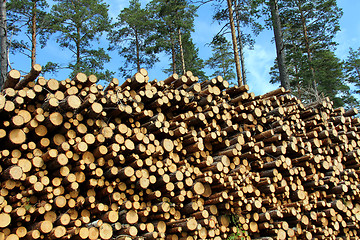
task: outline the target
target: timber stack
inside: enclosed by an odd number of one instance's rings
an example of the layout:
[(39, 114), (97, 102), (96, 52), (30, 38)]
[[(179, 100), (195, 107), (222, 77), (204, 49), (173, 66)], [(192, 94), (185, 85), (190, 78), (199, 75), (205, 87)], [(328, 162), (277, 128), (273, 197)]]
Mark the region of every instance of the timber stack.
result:
[(355, 117), (357, 110), (334, 109), (328, 99), (306, 105), (281, 88), (259, 96), (248, 92), (248, 86), (232, 87), (220, 77), (201, 82), (189, 72), (182, 76), (174, 74), (163, 81), (150, 80), (146, 70), (142, 70), (121, 84), (116, 77), (105, 87), (97, 83), (97, 77), (80, 73), (73, 78), (60, 81), (40, 77), (41, 66), (35, 65), (30, 73), (22, 78), (17, 70), (11, 70), (0, 96), (1, 125), (0, 130), (0, 239), (164, 239), (168, 240), (223, 239), (358, 239), (360, 226), (360, 119)]

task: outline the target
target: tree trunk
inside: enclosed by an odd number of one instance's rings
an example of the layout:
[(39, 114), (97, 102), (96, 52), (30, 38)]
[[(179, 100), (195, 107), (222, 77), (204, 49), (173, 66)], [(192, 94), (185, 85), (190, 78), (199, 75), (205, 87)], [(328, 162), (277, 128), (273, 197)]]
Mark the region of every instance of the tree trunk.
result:
[(242, 33), (240, 27), (240, 13), (238, 7), (241, 4), (239, 0), (239, 4), (236, 0), (234, 1), (235, 5), (235, 11), (237, 30), (238, 37), (239, 51), (241, 64), (242, 76), (243, 84), (246, 85), (247, 83), (246, 76), (246, 72), (244, 56), (244, 51), (242, 37)]
[(0, 80), (0, 87), (1, 89), (6, 79), (8, 67), (8, 61), (7, 56), (8, 58), (7, 49), (8, 49), (7, 42), (7, 30), (6, 11), (6, 0), (2, 0), (0, 4), (0, 12), (1, 16), (0, 17), (0, 28), (1, 48), (1, 64), (0, 69), (1, 73)]
[(282, 31), (279, 13), (278, 8), (277, 0), (270, 0), (269, 2), (270, 4), (272, 19), (274, 33), (276, 46), (277, 54), (277, 59), (279, 70), (280, 76), (281, 86), (288, 90), (290, 89), (290, 84), (286, 66), (285, 59), (285, 53), (283, 44)]
[(185, 64), (184, 55), (182, 41), (181, 29), (179, 27), (178, 31), (179, 39), (180, 50), (181, 58), (182, 66), (183, 74), (187, 73), (186, 72)]
[(312, 65), (312, 58), (310, 46), (310, 41), (308, 37), (308, 32), (307, 28), (306, 21), (303, 11), (301, 7), (301, 3), (298, 1), (297, 0), (297, 4), (300, 14), (301, 14), (301, 18), (303, 34), (306, 49), (308, 58), (308, 63), (309, 61), (312, 77), (312, 83), (315, 93), (316, 98), (318, 98), (319, 94), (318, 95), (317, 85), (315, 77), (315, 71)]
[(136, 60), (137, 68), (137, 72), (140, 72), (140, 51), (139, 42), (137, 30), (135, 28), (135, 33), (136, 49)]
[(36, 5), (37, 1), (36, 0), (32, 0), (33, 4), (32, 13), (32, 30), (31, 28), (32, 34), (32, 40), (31, 57), (31, 66), (34, 66), (36, 63), (36, 46), (37, 42), (36, 35), (37, 28), (36, 23), (37, 14), (36, 10), (37, 6)]
[(235, 27), (233, 15), (233, 11), (232, 7), (231, 0), (227, 0), (228, 9), (229, 13), (229, 18), (231, 30), (232, 40), (233, 46), (234, 56), (236, 67), (237, 79), (239, 87), (240, 86), (242, 85), (242, 79), (240, 63), (239, 57), (237, 44)]
[(301, 87), (301, 85), (299, 79), (298, 72), (298, 68), (295, 64), (295, 71), (297, 82), (297, 87), (298, 91), (297, 95), (298, 99), (301, 99), (302, 95), (301, 90), (302, 92)]
[(175, 45), (174, 41), (172, 37), (170, 37), (171, 44), (172, 56), (172, 66), (173, 74), (177, 73), (176, 72), (176, 56), (175, 49)]
[(80, 33), (80, 28), (81, 30), (80, 26), (77, 26), (77, 31), (76, 46), (76, 64), (77, 68), (79, 67), (80, 59), (80, 44), (81, 40)]

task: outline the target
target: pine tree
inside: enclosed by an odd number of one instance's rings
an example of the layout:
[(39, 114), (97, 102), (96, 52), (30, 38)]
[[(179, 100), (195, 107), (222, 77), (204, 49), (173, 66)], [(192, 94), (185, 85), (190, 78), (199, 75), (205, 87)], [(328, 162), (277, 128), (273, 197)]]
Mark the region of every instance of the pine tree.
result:
[(71, 51), (73, 61), (67, 64), (66, 68), (71, 69), (73, 75), (79, 72), (83, 72), (87, 74), (96, 74), (99, 79), (107, 79), (111, 78), (108, 71), (104, 71), (104, 64), (110, 60), (110, 58), (103, 48), (97, 48), (93, 46), (94, 42), (99, 41), (100, 37), (111, 29), (110, 20), (108, 14), (108, 5), (101, 0), (55, 0), (56, 4), (52, 8), (52, 19), (53, 19), (51, 27), (53, 32), (60, 34), (56, 39), (61, 48), (67, 49)]
[(355, 92), (356, 94), (360, 94), (360, 49), (359, 47), (356, 51), (352, 48), (349, 49), (349, 54), (345, 62), (345, 67), (346, 79), (349, 83), (353, 84), (356, 88)]
[(289, 77), (288, 75), (287, 66), (285, 60), (286, 56), (286, 52), (284, 48), (283, 37), (282, 31), (283, 32), (280, 20), (279, 12), (278, 7), (279, 9), (278, 1), (276, 0), (269, 0), (269, 4), (271, 12), (271, 17), (274, 34), (275, 38), (275, 42), (277, 54), (277, 61), (278, 65), (280, 82), (282, 87), (284, 87), (287, 91), (290, 87)]
[(344, 81), (343, 66), (341, 60), (335, 56), (334, 52), (329, 50), (322, 50), (316, 52), (313, 56), (313, 65), (316, 70), (316, 78), (318, 85), (318, 91), (325, 96), (330, 98), (334, 103), (334, 107), (339, 107), (345, 105), (345, 99), (347, 99), (350, 94), (350, 88), (346, 85)]
[(9, 26), (8, 28), (12, 35), (16, 35), (15, 36), (11, 43), (11, 51), (14, 52), (18, 51), (18, 52), (22, 53), (31, 59), (31, 67), (36, 63), (36, 57), (37, 53), (38, 43), (39, 42), (41, 47), (44, 47), (48, 38), (50, 34), (48, 30), (49, 22), (48, 14), (46, 12), (49, 6), (45, 0), (10, 0), (7, 4), (8, 22)]
[(320, 95), (318, 78), (317, 74), (318, 70), (315, 65), (314, 60), (314, 55), (322, 56), (321, 52), (328, 50), (334, 51), (336, 44), (334, 40), (335, 35), (340, 29), (339, 24), (339, 20), (342, 14), (342, 10), (338, 8), (335, 0), (281, 0), (280, 10), (281, 20), (284, 27), (284, 46), (285, 50), (289, 56), (286, 60), (289, 72), (296, 72), (296, 77), (300, 78), (301, 85), (306, 88), (312, 88), (314, 93), (313, 100), (318, 99)]
[[(182, 36), (183, 58), (182, 58), (179, 50), (177, 51), (178, 53), (176, 57), (177, 66), (178, 65), (182, 64), (183, 59), (185, 61), (183, 62), (186, 67), (186, 71), (190, 71), (194, 74), (193, 75), (197, 77), (202, 81), (207, 79), (207, 77), (205, 73), (202, 69), (204, 68), (205, 64), (205, 62), (199, 56), (198, 49), (193, 42), (191, 35), (189, 32), (184, 33)], [(178, 45), (179, 49), (180, 45)]]
[(115, 27), (109, 34), (109, 39), (111, 43), (110, 49), (117, 49), (120, 56), (125, 58), (124, 66), (120, 68), (120, 72), (125, 76), (128, 77), (133, 74), (134, 69), (138, 71), (143, 67), (146, 68), (151, 68), (158, 59), (156, 55), (151, 50), (152, 43), (149, 40), (155, 26), (153, 21), (149, 17), (150, 14), (148, 9), (142, 9), (139, 0), (130, 0), (128, 8), (124, 8), (117, 17), (117, 21), (114, 26)]
[(235, 66), (237, 77), (238, 86), (240, 86), (243, 84), (242, 77), (240, 61), (238, 49), (238, 45), (236, 36), (235, 25), (234, 21), (233, 8), (231, 0), (227, 0), (227, 9), (229, 18), (230, 28), (232, 40), (234, 56)]
[[(334, 51), (337, 44), (334, 40), (334, 36), (339, 30), (339, 20), (342, 14), (342, 10), (338, 8), (335, 0), (283, 0), (279, 2), (279, 9), (281, 21), (283, 28), (284, 50), (287, 55), (285, 59), (289, 76), (291, 89), (299, 97), (307, 101), (312, 101), (317, 100), (323, 96), (328, 96), (335, 100), (335, 97), (342, 96), (341, 89), (346, 88), (343, 81), (338, 82), (342, 87), (334, 86), (334, 90), (338, 91), (338, 95), (327, 90), (327, 86), (333, 86), (333, 82), (340, 80), (338, 74), (329, 75), (327, 80), (323, 76), (326, 71), (331, 72), (339, 66), (339, 60), (334, 56)], [(273, 76), (272, 80), (274, 83), (277, 79)]]
[[(258, 22), (258, 18), (260, 18), (259, 7), (262, 1), (256, 0), (233, 0), (232, 2), (234, 15), (233, 16), (235, 25), (236, 33), (236, 38), (239, 58), (241, 69), (241, 76), (243, 84), (247, 84), (244, 51), (245, 46), (252, 48), (254, 43), (253, 36), (257, 36), (264, 27)], [(216, 36), (222, 36), (228, 33), (230, 25), (229, 20), (228, 7), (223, 6), (223, 3), (217, 3), (217, 10), (214, 15), (213, 19), (221, 24), (221, 23), (225, 23), (224, 27), (221, 30)], [(251, 29), (251, 34), (244, 31), (245, 27)], [(235, 59), (235, 56), (232, 57)]]
[(1, 47), (0, 62), (0, 89), (1, 89), (6, 79), (8, 68), (8, 54), (7, 25), (6, 4), (6, 0), (2, 0), (0, 4), (0, 38), (1, 42), (0, 47)]
[(234, 60), (233, 56), (232, 49), (230, 42), (223, 36), (216, 36), (210, 44), (213, 54), (206, 62), (206, 64), (210, 69), (215, 70), (211, 77), (215, 77), (219, 75), (223, 77), (223, 79), (228, 81), (234, 84), (235, 82), (236, 76), (233, 68), (234, 64)]
[[(186, 53), (186, 44), (193, 44), (190, 36), (193, 31), (195, 17), (197, 8), (193, 5), (189, 4), (186, 0), (154, 0), (149, 3), (149, 7), (151, 10), (153, 18), (156, 23), (156, 33), (150, 39), (156, 41), (156, 45), (152, 49), (155, 53), (164, 52), (171, 54), (171, 72), (174, 73), (180, 72), (181, 74), (185, 73), (189, 66), (186, 65), (185, 55), (194, 54), (198, 54), (194, 47), (192, 51)], [(198, 59), (197, 55), (190, 57), (193, 59)], [(190, 34), (187, 40), (185, 39), (187, 34)], [(180, 62), (176, 60), (180, 58)]]

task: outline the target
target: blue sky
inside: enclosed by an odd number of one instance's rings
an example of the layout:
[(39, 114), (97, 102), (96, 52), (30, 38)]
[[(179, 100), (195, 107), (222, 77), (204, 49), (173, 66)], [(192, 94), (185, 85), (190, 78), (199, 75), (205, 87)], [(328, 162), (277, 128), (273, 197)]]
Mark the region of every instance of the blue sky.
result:
[[(245, 61), (247, 72), (248, 83), (250, 87), (250, 91), (252, 91), (256, 94), (262, 94), (277, 88), (278, 86), (269, 83), (269, 69), (273, 64), (276, 53), (275, 47), (272, 41), (273, 31), (265, 30), (256, 38), (256, 42), (253, 50), (245, 49)], [(358, 18), (360, 7), (360, 0), (338, 0), (338, 5), (342, 8), (344, 13), (342, 19), (340, 20), (341, 30), (336, 36), (336, 40), (339, 44), (336, 51), (337, 56), (341, 59), (345, 59), (350, 46), (356, 49), (360, 47), (360, 22)], [(195, 31), (192, 36), (195, 43), (199, 50), (200, 57), (205, 60), (211, 56), (211, 50), (207, 45), (218, 31), (221, 27), (216, 23), (212, 23), (213, 10), (210, 4), (200, 7), (198, 12), (198, 16), (195, 20)], [(68, 51), (60, 49), (55, 42), (56, 36), (52, 36), (46, 47), (38, 51), (37, 63), (44, 65), (49, 61), (57, 62), (66, 64), (70, 60)], [(163, 68), (168, 67), (169, 61), (169, 57), (164, 55), (160, 55), (161, 62), (156, 64), (153, 69), (147, 69), (149, 73), (150, 79), (156, 79), (160, 80), (164, 79), (168, 76), (162, 72)], [(12, 68), (20, 70), (28, 71), (30, 64), (26, 57), (20, 54), (10, 55), (10, 59)], [(110, 16), (114, 19), (122, 9), (128, 5), (128, 0), (105, 0), (110, 5), (109, 10)], [(105, 66), (111, 70), (117, 72), (118, 67), (123, 63), (121, 58), (117, 56), (116, 52), (111, 53), (112, 61)], [(60, 80), (67, 78), (70, 72), (66, 70), (62, 70), (54, 75), (47, 74), (45, 78), (54, 78)], [(118, 77), (120, 81), (124, 80), (116, 73), (115, 77)], [(102, 43), (106, 45), (105, 36)], [(148, 1), (142, 1), (144, 6)]]

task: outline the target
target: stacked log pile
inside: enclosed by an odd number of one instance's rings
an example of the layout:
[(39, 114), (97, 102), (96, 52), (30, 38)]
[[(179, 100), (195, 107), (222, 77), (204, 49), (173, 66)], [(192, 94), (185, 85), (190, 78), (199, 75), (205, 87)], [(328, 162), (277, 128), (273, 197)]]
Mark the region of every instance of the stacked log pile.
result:
[(150, 80), (144, 68), (120, 85), (116, 78), (105, 87), (101, 86), (94, 75), (77, 74), (74, 78), (60, 81), (38, 77), (41, 67), (36, 66), (23, 80), (15, 69), (11, 71), (0, 95), (1, 126), (0, 131), (0, 177), (0, 239), (187, 239), (315, 239), (357, 239), (359, 235), (360, 205), (360, 149), (360, 120), (354, 117), (356, 110), (333, 109), (331, 102), (327, 100), (305, 105), (282, 88), (260, 96), (249, 93), (247, 86), (232, 87), (220, 77), (200, 83), (190, 71), (183, 76), (173, 75), (162, 81)]

